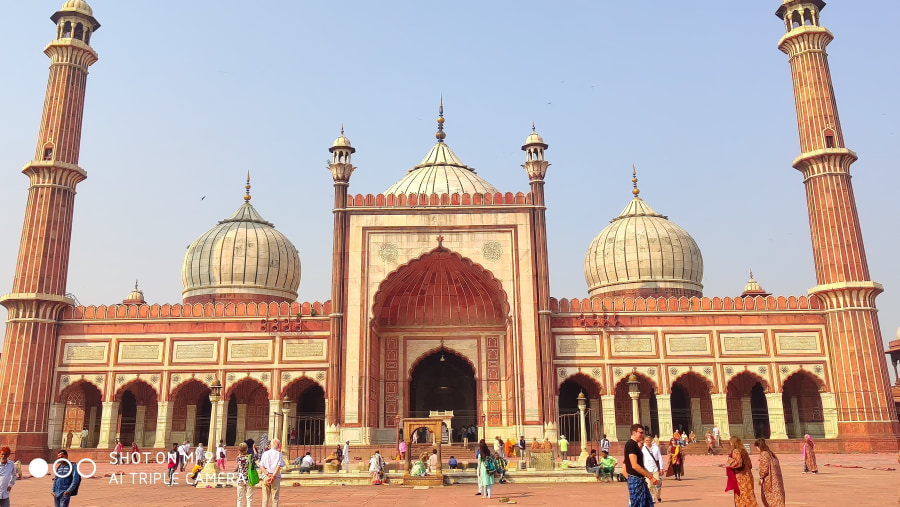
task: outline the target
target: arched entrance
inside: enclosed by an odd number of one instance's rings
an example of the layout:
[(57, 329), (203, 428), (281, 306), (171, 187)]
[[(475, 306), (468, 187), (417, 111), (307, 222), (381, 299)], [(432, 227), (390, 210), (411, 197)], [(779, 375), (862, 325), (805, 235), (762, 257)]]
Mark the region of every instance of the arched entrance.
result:
[[(634, 373), (639, 382), (638, 387), (639, 391), (638, 408), (639, 422), (646, 427), (650, 427), (650, 432), (654, 435), (659, 435), (659, 421), (655, 387), (654, 383), (642, 374)], [(629, 390), (628, 377), (624, 377), (617, 383), (615, 391), (615, 400), (616, 434), (619, 441), (624, 441), (631, 437), (630, 426), (634, 424), (633, 403)]]
[(173, 401), (172, 428), (171, 432), (173, 441), (181, 442), (187, 440), (194, 446), (201, 442), (208, 446), (208, 442), (210, 423), (211, 403), (209, 398), (210, 388), (196, 379), (190, 379), (177, 387), (173, 392), (171, 397)]
[[(252, 378), (244, 378), (230, 386), (224, 397), (227, 402), (225, 437), (227, 446), (251, 438), (258, 441), (261, 434), (268, 433), (268, 425), (269, 397), (267, 388), (263, 384)], [(270, 439), (275, 437), (269, 434)]]
[(566, 379), (559, 387), (558, 404), (558, 434), (566, 436), (568, 440), (573, 441), (580, 439), (581, 421), (578, 406), (578, 397), (582, 392), (585, 396), (586, 414), (585, 418), (587, 423), (586, 434), (588, 441), (599, 440), (603, 434), (600, 385), (594, 380), (580, 372)]
[(156, 391), (147, 383), (142, 380), (135, 380), (119, 389), (115, 398), (119, 403), (119, 420), (117, 434), (125, 447), (129, 449), (132, 443), (136, 443), (141, 448), (155, 443), (155, 437), (158, 403)]
[(456, 429), (464, 426), (477, 425), (477, 389), (474, 369), (468, 361), (448, 350), (440, 350), (424, 357), (413, 367), (410, 377), (409, 390), (408, 417), (417, 418), (428, 418), (430, 411), (454, 411), (454, 416), (452, 423)]
[(824, 415), (820, 391), (823, 387), (823, 383), (811, 373), (802, 370), (793, 374), (786, 379), (782, 388), (782, 399), (788, 438), (801, 438), (806, 434), (823, 439), (825, 435), (824, 426)]
[(676, 380), (672, 386), (671, 403), (673, 430), (684, 432), (694, 431), (698, 437), (704, 434), (706, 429), (712, 429), (714, 422), (711, 394), (712, 385), (709, 381), (695, 372), (687, 372)]
[[(283, 391), (285, 397), (293, 402), (295, 409), (294, 414), (289, 422), (289, 440), (291, 445), (322, 445), (325, 440), (325, 394), (323, 389), (318, 383), (307, 377), (303, 377), (290, 383)], [(294, 429), (294, 439), (290, 441), (290, 430)]]
[(64, 410), (62, 428), (62, 446), (66, 448), (96, 448), (98, 444), (102, 407), (101, 399), (102, 395), (97, 387), (87, 381), (79, 381), (67, 387), (60, 395), (60, 403), (64, 404)]
[(768, 405), (765, 394), (767, 388), (764, 384), (764, 380), (749, 372), (742, 372), (733, 378), (726, 387), (726, 399), (728, 414), (730, 434), (738, 436), (743, 439), (770, 437), (770, 427), (768, 413)]

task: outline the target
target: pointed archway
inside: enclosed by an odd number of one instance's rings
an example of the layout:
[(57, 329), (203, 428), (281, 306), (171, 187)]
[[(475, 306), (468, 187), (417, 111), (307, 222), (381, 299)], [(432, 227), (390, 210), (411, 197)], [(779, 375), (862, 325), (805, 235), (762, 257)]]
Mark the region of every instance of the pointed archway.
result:
[(800, 370), (790, 375), (785, 381), (782, 387), (782, 398), (787, 434), (789, 438), (802, 438), (806, 434), (819, 438), (825, 438), (824, 423), (824, 413), (820, 391), (823, 387), (823, 382), (808, 371)]
[(452, 423), (455, 428), (466, 427), (477, 424), (477, 386), (474, 367), (466, 360), (457, 354), (447, 350), (440, 350), (421, 358), (412, 369), (409, 384), (409, 399), (407, 417), (416, 418), (428, 418), (430, 411), (454, 411), (454, 416)]
[(706, 429), (711, 429), (715, 423), (713, 414), (711, 393), (713, 388), (711, 382), (696, 372), (688, 371), (677, 378), (672, 385), (671, 396), (672, 428), (682, 433), (694, 431), (696, 435), (703, 435)]
[(765, 396), (768, 386), (767, 382), (762, 378), (748, 371), (745, 371), (737, 375), (729, 381), (726, 387), (726, 399), (730, 434), (738, 436), (743, 439), (762, 438), (769, 438), (771, 430), (768, 414), (768, 403)]

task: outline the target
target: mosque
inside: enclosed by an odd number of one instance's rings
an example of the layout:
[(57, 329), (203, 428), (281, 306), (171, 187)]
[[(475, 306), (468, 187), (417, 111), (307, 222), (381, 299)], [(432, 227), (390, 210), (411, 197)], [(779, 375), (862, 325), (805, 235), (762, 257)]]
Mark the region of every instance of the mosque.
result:
[(262, 433), (285, 436), (294, 445), (316, 446), (349, 440), (355, 445), (395, 444), (402, 420), (447, 410), (448, 439), (456, 439), (459, 428), (475, 426), (481, 435), (579, 438), (624, 440), (635, 421), (664, 436), (681, 427), (701, 434), (717, 425), (723, 436), (768, 437), (776, 443), (812, 434), (826, 451), (896, 450), (900, 432), (874, 300), (883, 287), (870, 279), (849, 172), (857, 154), (845, 147), (825, 49), (834, 36), (820, 24), (821, 0), (784, 0), (776, 12), (786, 31), (778, 44), (789, 60), (796, 101), (801, 154), (792, 162), (806, 188), (816, 280), (808, 295), (772, 296), (751, 276), (743, 292), (715, 297), (703, 294), (703, 257), (692, 236), (642, 198), (636, 174), (623, 207), (587, 246), (583, 264), (588, 293), (571, 299), (550, 296), (544, 183), (549, 174), (549, 144), (532, 128), (521, 148), (529, 193), (508, 193), (489, 184), (490, 171), (476, 173), (448, 145), (442, 106), (435, 141), (423, 158), (382, 193), (349, 193), (355, 148), (342, 132), (329, 149), (334, 196), (332, 287), (327, 302), (297, 302), (302, 267), (296, 247), (251, 202), (250, 179), (237, 210), (200, 235), (187, 250), (182, 269), (183, 301), (175, 304), (149, 303), (137, 286), (118, 305), (78, 306), (65, 295), (76, 186), (88, 176), (78, 162), (88, 68), (99, 59), (91, 43), (100, 25), (85, 0), (69, 0), (51, 17), (57, 32), (44, 51), (52, 63), (34, 159), (22, 169), (30, 182), (13, 287), (0, 301), (9, 310), (0, 368), (0, 445), (10, 445), (18, 455), (44, 455), (52, 448), (109, 449), (117, 437), (145, 448), (164, 448), (174, 441), (233, 443)]

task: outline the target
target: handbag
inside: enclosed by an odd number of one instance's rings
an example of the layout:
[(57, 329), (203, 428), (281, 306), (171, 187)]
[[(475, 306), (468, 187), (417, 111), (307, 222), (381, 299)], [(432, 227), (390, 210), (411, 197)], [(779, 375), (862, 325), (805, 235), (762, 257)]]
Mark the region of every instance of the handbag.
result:
[(738, 491), (738, 484), (735, 472), (732, 468), (726, 467), (726, 474), (727, 476), (725, 492), (732, 491)]
[(252, 486), (257, 485), (260, 481), (259, 475), (255, 465), (252, 460), (250, 460), (248, 470), (248, 483)]

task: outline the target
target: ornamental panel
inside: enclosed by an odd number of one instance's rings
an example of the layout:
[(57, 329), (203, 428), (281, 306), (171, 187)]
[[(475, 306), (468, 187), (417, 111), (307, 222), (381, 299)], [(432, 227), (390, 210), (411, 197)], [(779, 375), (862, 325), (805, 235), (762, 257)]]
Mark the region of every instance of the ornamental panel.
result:
[(108, 360), (108, 353), (109, 343), (66, 343), (63, 352), (62, 363), (67, 365), (72, 364), (106, 364)]
[(665, 334), (666, 354), (671, 356), (686, 355), (711, 355), (712, 351), (711, 349), (710, 336), (706, 334)]
[(766, 353), (764, 335), (764, 333), (724, 333), (720, 335), (722, 355), (757, 355)]

